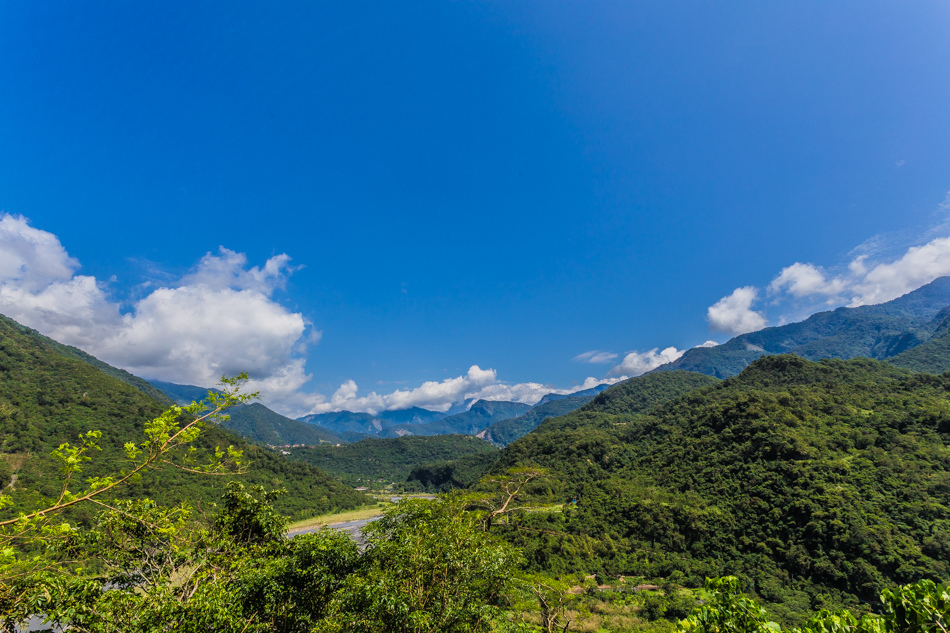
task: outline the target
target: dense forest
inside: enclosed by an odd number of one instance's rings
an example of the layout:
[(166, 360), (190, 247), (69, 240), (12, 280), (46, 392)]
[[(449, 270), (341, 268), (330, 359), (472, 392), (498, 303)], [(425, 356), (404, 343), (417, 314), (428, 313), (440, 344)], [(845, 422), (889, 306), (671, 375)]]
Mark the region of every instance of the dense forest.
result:
[(946, 582), (950, 577), (950, 512), (946, 504), (950, 488), (950, 377), (916, 374), (869, 359), (811, 362), (793, 355), (760, 358), (736, 377), (693, 391), (641, 414), (607, 392), (597, 401), (563, 418), (550, 420), (503, 451), (494, 471), (527, 464), (547, 468), (552, 475), (548, 487), (537, 492), (567, 504), (562, 512), (526, 514), (506, 528), (509, 540), (524, 548), (532, 568), (560, 573), (579, 572), (674, 578), (697, 587), (704, 577), (731, 574), (744, 579), (784, 620), (826, 606), (856, 605), (873, 600), (884, 587), (925, 578)]
[[(0, 616), (7, 627), (41, 611), (58, 624), (89, 631), (166, 630), (170, 622), (192, 631), (540, 631), (773, 632), (790, 625), (802, 633), (935, 631), (947, 625), (950, 597), (950, 375), (923, 374), (871, 359), (809, 361), (793, 355), (765, 356), (727, 380), (685, 371), (655, 372), (610, 387), (579, 408), (567, 398), (542, 403), (535, 428), (500, 451), (478, 437), (453, 435), (368, 439), (351, 444), (293, 449), (289, 458), (207, 422), (183, 440), (181, 460), (161, 449), (150, 467), (112, 492), (110, 485), (141, 452), (178, 429), (190, 429), (197, 411), (176, 414), (146, 392), (155, 387), (89, 359), (7, 319), (0, 319), (0, 513)], [(286, 521), (365, 504), (352, 485), (383, 479), (401, 489), (449, 493), (434, 500), (396, 503), (366, 529), (363, 547), (331, 529), (287, 539)], [(294, 428), (238, 397), (230, 410), (255, 415), (261, 429)], [(236, 455), (244, 472), (181, 468), (181, 464), (223, 464)], [(908, 351), (938, 355), (942, 333)], [(476, 416), (511, 415), (482, 406)], [(565, 415), (544, 416), (559, 406), (573, 409)], [(82, 488), (90, 501), (70, 505)]]
[(405, 482), (414, 469), (431, 463), (450, 462), (466, 456), (475, 456), (493, 462), (497, 450), (489, 443), (469, 435), (437, 435), (433, 436), (408, 436), (382, 439), (368, 438), (354, 443), (338, 446), (304, 447), (289, 449), (288, 459), (314, 465), (351, 485), (374, 487), (377, 483), (388, 484)]

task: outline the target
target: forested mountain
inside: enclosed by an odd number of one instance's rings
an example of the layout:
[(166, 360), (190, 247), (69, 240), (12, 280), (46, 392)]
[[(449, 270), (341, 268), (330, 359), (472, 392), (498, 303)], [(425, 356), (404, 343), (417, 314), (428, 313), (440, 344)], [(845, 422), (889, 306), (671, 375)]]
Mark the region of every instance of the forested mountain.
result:
[[(273, 446), (282, 446), (299, 444), (318, 445), (325, 443), (340, 443), (348, 441), (337, 434), (279, 414), (260, 403), (235, 406), (228, 410), (228, 418), (220, 425), (250, 440)], [(151, 383), (179, 405), (186, 405), (195, 401), (202, 401), (207, 397), (208, 389), (190, 385), (184, 385), (152, 380)]]
[(395, 431), (401, 434), (409, 433), (416, 435), (464, 434), (473, 435), (494, 423), (519, 416), (532, 409), (531, 405), (515, 402), (479, 400), (472, 404), (469, 410), (447, 417), (437, 421), (411, 427), (407, 426), (395, 427)]
[(527, 412), (520, 416), (494, 423), (477, 433), (476, 436), (498, 446), (504, 446), (527, 434), (548, 418), (564, 415), (590, 402), (594, 398), (593, 394), (584, 396), (566, 396), (544, 401), (536, 405)]
[(657, 406), (671, 401), (693, 390), (720, 382), (715, 378), (694, 372), (673, 371), (642, 375), (617, 384), (602, 392), (587, 404), (566, 415), (544, 420), (536, 430), (537, 434), (572, 428), (587, 426), (591, 420), (600, 420), (603, 414), (621, 414), (630, 415), (646, 413)]
[(324, 429), (280, 415), (260, 403), (235, 406), (228, 411), (229, 418), (221, 423), (222, 426), (246, 438), (272, 446), (336, 444), (347, 442), (341, 436)]
[[(76, 445), (79, 434), (94, 430), (102, 431), (101, 449), (84, 468), (82, 478), (112, 474), (123, 467), (125, 442), (143, 442), (143, 424), (162, 413), (167, 402), (158, 402), (130, 384), (100, 370), (98, 362), (94, 364), (73, 353), (64, 354), (61, 345), (5, 317), (0, 318), (0, 472), (8, 482), (13, 471), (18, 475), (12, 493), (17, 504), (4, 512), (13, 512), (30, 498), (57, 498), (61, 481), (57, 464), (49, 454), (64, 441)], [(168, 467), (146, 473), (139, 482), (124, 487), (120, 494), (128, 498), (149, 497), (172, 506), (185, 499), (207, 505), (218, 500), (228, 481), (235, 478), (246, 483), (286, 487), (289, 493), (276, 501), (279, 509), (290, 516), (303, 516), (342, 507), (356, 507), (366, 500), (315, 467), (288, 461), (225, 430), (210, 425), (195, 444), (200, 454), (231, 445), (243, 450), (250, 464), (246, 474), (238, 476), (203, 476)]]
[(201, 402), (207, 398), (209, 391), (219, 392), (215, 389), (190, 385), (185, 385), (154, 380), (148, 382), (154, 387), (159, 390), (172, 401), (180, 405), (184, 406), (194, 402)]
[(468, 435), (439, 435), (435, 436), (409, 436), (385, 439), (368, 438), (348, 445), (299, 448), (290, 449), (289, 459), (302, 461), (320, 468), (350, 484), (375, 482), (380, 479), (390, 482), (404, 482), (413, 469), (423, 464), (453, 460), (470, 455), (493, 455), (498, 452), (491, 444)]
[(443, 413), (431, 411), (417, 407), (413, 407), (405, 410), (383, 411), (375, 415), (367, 413), (343, 411), (309, 415), (299, 418), (300, 421), (326, 429), (334, 433), (341, 434), (350, 441), (372, 436), (383, 437), (397, 437), (406, 433), (399, 433), (394, 430), (397, 426), (412, 425), (419, 425), (439, 420), (447, 416)]
[(929, 373), (941, 373), (950, 369), (950, 315), (940, 323), (931, 339), (919, 345), (905, 351), (893, 357), (886, 359), (892, 364), (917, 371)]
[[(653, 371), (686, 370), (723, 378), (737, 374), (754, 360), (765, 355), (791, 353), (807, 359), (870, 357), (881, 360), (894, 358), (945, 332), (950, 303), (950, 277), (942, 277), (912, 292), (886, 303), (817, 313), (803, 321), (740, 335), (717, 347), (689, 349), (682, 357)], [(926, 362), (911, 356), (904, 357), (905, 366), (915, 364), (937, 374), (950, 369), (950, 355), (928, 353)]]
[(776, 355), (756, 360), (738, 376), (697, 389), (644, 412), (640, 397), (631, 398), (615, 387), (566, 417), (551, 419), (501, 452), (496, 473), (517, 465), (538, 465), (554, 474), (554, 499), (569, 502), (563, 513), (531, 513), (505, 529), (513, 542), (523, 546), (534, 567), (557, 573), (579, 571), (680, 578), (698, 584), (704, 576), (740, 575), (780, 614), (876, 599), (882, 587), (926, 578), (950, 580), (950, 389), (950, 375), (917, 374), (871, 359), (808, 361), (792, 355)]

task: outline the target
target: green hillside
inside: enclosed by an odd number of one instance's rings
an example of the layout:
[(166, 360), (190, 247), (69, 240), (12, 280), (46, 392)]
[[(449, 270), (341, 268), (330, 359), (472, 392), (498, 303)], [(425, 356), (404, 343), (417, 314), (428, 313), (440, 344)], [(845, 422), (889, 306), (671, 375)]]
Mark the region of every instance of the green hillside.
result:
[(447, 492), (454, 489), (469, 488), (478, 482), (480, 478), (486, 474), (497, 461), (498, 457), (498, 452), (487, 452), (465, 455), (455, 459), (422, 464), (413, 468), (406, 479), (405, 489), (432, 492)]
[[(882, 304), (820, 312), (803, 321), (740, 335), (717, 347), (690, 349), (681, 357), (655, 371), (682, 370), (702, 373), (721, 378), (736, 375), (756, 359), (765, 355), (791, 353), (811, 360), (866, 357), (882, 360), (895, 357), (930, 340), (934, 336), (942, 333), (950, 300), (950, 277), (942, 277), (904, 296)], [(927, 357), (929, 371), (940, 372), (950, 370), (950, 358), (932, 354)]]
[[(145, 395), (139, 389), (104, 372), (74, 354), (63, 355), (61, 345), (5, 317), (0, 319), (0, 459), (7, 467), (0, 471), (16, 472), (17, 479), (12, 492), (18, 505), (6, 511), (7, 515), (31, 499), (57, 497), (60, 484), (58, 468), (49, 453), (62, 442), (76, 443), (79, 434), (94, 430), (102, 431), (101, 450), (84, 470), (83, 477), (106, 475), (122, 467), (125, 442), (142, 442), (144, 423), (164, 411), (165, 405)], [(313, 515), (333, 508), (356, 507), (365, 499), (318, 469), (301, 463), (294, 463), (219, 428), (209, 426), (196, 443), (199, 453), (230, 445), (243, 449), (250, 462), (249, 471), (239, 479), (247, 483), (286, 487), (289, 493), (278, 501), (279, 510), (291, 516)], [(168, 505), (184, 501), (206, 505), (217, 501), (230, 477), (197, 475), (169, 467), (147, 473), (140, 482), (122, 489), (123, 497), (148, 496)]]
[(254, 403), (235, 407), (228, 411), (229, 419), (222, 422), (222, 426), (248, 439), (272, 446), (335, 444), (345, 442), (340, 436), (327, 430), (280, 415), (260, 403)]
[(467, 455), (492, 455), (497, 453), (497, 449), (487, 442), (467, 435), (439, 435), (435, 436), (408, 436), (384, 439), (368, 438), (355, 443), (338, 446), (295, 448), (290, 449), (289, 459), (302, 461), (317, 466), (350, 484), (373, 482), (381, 479), (387, 482), (404, 482), (413, 469), (424, 464), (454, 460)]
[[(253, 403), (248, 405), (239, 405), (228, 410), (228, 418), (220, 425), (248, 439), (271, 446), (283, 446), (299, 444), (316, 445), (323, 443), (340, 443), (345, 441), (341, 436), (328, 430), (281, 415), (259, 403)], [(151, 380), (151, 384), (159, 389), (169, 398), (178, 404), (185, 405), (195, 401), (203, 401), (207, 396), (209, 389), (200, 387)]]
[(950, 370), (950, 316), (947, 316), (937, 327), (933, 337), (928, 341), (886, 360), (895, 365), (916, 371), (930, 373), (941, 373)]
[(681, 371), (672, 371), (648, 374), (633, 378), (613, 386), (599, 394), (588, 404), (564, 416), (547, 419), (540, 424), (536, 432), (541, 433), (576, 428), (603, 423), (606, 415), (630, 415), (646, 413), (658, 405), (668, 402), (696, 389), (718, 383), (718, 379), (700, 373)]
[(810, 361), (786, 354), (757, 360), (739, 376), (690, 392), (642, 415), (609, 394), (566, 417), (551, 420), (502, 451), (496, 472), (520, 464), (541, 465), (557, 475), (555, 499), (569, 502), (563, 513), (527, 513), (518, 524), (504, 528), (512, 541), (525, 547), (532, 566), (557, 573), (582, 572), (678, 578), (699, 586), (704, 576), (739, 575), (781, 615), (829, 606), (875, 600), (881, 588), (922, 578), (950, 580), (950, 375), (915, 374), (871, 359)]
[(537, 427), (546, 419), (564, 415), (590, 402), (595, 396), (571, 396), (542, 403), (537, 405), (521, 416), (492, 424), (485, 429), (477, 433), (477, 437), (502, 447), (522, 437)]

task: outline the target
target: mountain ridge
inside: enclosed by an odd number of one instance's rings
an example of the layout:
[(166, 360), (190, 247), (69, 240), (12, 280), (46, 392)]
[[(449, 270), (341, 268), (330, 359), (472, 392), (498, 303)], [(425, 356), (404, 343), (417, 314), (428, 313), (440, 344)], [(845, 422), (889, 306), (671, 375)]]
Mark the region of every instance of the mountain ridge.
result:
[[(849, 359), (863, 356), (883, 360), (895, 357), (932, 339), (944, 323), (950, 300), (950, 277), (941, 277), (924, 286), (888, 302), (852, 308), (846, 307), (816, 313), (801, 321), (739, 335), (718, 346), (690, 348), (678, 359), (652, 370), (658, 372), (680, 369), (725, 378), (738, 374), (756, 359), (766, 355), (791, 353), (810, 360), (829, 358)], [(950, 355), (945, 363), (931, 369), (943, 371), (950, 369)]]

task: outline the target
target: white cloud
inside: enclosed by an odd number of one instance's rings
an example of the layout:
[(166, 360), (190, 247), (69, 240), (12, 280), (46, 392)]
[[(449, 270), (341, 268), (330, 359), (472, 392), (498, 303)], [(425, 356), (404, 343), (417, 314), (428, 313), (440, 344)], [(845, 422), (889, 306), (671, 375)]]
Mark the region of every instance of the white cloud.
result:
[(572, 360), (594, 364), (607, 363), (611, 362), (618, 357), (618, 354), (610, 352), (602, 352), (598, 350), (593, 350), (577, 355)]
[(857, 273), (851, 284), (853, 295), (849, 305), (853, 307), (886, 302), (922, 286), (941, 276), (950, 275), (950, 237), (935, 238), (924, 245), (911, 247), (897, 260), (887, 263), (880, 263), (867, 270), (867, 265), (863, 260), (857, 263), (853, 262), (851, 269)]
[(436, 411), (446, 411), (455, 403), (464, 401), (470, 392), (475, 392), (496, 381), (496, 372), (492, 369), (484, 370), (473, 364), (465, 375), (440, 381), (429, 381), (414, 389), (398, 390), (388, 394), (378, 394), (374, 391), (365, 396), (357, 396), (358, 388), (356, 383), (352, 380), (347, 381), (334, 393), (328, 401), (320, 402), (311, 407), (310, 413), (318, 413), (343, 410), (358, 412), (368, 412), (374, 414), (380, 411), (404, 409), (415, 406)]
[(446, 411), (456, 404), (477, 400), (511, 401), (534, 405), (549, 393), (568, 394), (605, 384), (610, 385), (626, 379), (626, 376), (601, 379), (589, 377), (581, 384), (572, 388), (561, 389), (535, 382), (508, 384), (497, 381), (497, 372), (492, 369), (483, 370), (474, 364), (465, 375), (436, 382), (426, 382), (414, 389), (398, 390), (388, 394), (379, 394), (374, 391), (364, 396), (358, 396), (358, 386), (352, 379), (346, 382), (329, 398), (312, 403), (308, 413), (320, 413), (343, 410), (376, 414), (381, 411), (404, 409), (415, 406), (435, 411)]
[(823, 295), (830, 296), (839, 295), (847, 286), (846, 280), (841, 278), (828, 279), (822, 269), (812, 264), (805, 264), (797, 262), (790, 266), (783, 268), (779, 275), (769, 284), (768, 291), (773, 294), (787, 292), (798, 298), (810, 295)]
[(730, 295), (723, 298), (707, 309), (707, 317), (711, 330), (733, 335), (737, 335), (762, 329), (766, 326), (767, 322), (764, 315), (751, 309), (752, 304), (758, 297), (758, 290), (752, 286), (746, 286), (735, 289)]
[(701, 348), (707, 348), (716, 347), (720, 344), (719, 343), (713, 340), (708, 340), (703, 343), (699, 345), (695, 346)]
[(221, 375), (247, 371), (252, 379), (248, 388), (261, 390), (267, 403), (295, 393), (308, 379), (301, 354), (306, 343), (319, 340), (319, 331), (306, 335), (308, 325), (301, 314), (291, 312), (270, 298), (274, 290), (281, 287), (291, 271), (287, 254), (269, 258), (262, 267), (247, 267), (246, 255), (222, 248), (218, 255), (206, 254), (191, 272), (175, 284), (158, 288), (133, 303), (123, 315), (119, 303), (109, 297), (106, 286), (93, 277), (76, 274), (80, 263), (70, 256), (54, 234), (31, 227), (24, 217), (5, 215), (0, 216), (0, 312), (57, 340), (78, 347), (111, 364), (144, 377), (207, 386), (215, 384)]
[[(942, 220), (923, 233), (926, 243), (907, 246), (908, 232), (903, 232), (888, 236), (875, 236), (852, 250), (853, 258), (828, 270), (812, 263), (796, 262), (782, 269), (767, 287), (771, 309), (776, 311), (775, 322), (781, 325), (803, 319), (817, 311), (844, 305), (855, 307), (887, 302), (923, 286), (940, 277), (950, 275), (950, 237), (945, 236), (950, 229), (950, 192), (939, 206), (936, 215)], [(747, 286), (738, 289), (709, 308), (708, 316), (712, 329), (734, 334), (755, 330), (765, 326), (765, 314), (750, 309), (758, 296), (756, 287)]]
[(662, 350), (655, 348), (646, 352), (629, 352), (620, 363), (611, 369), (609, 373), (613, 375), (621, 375), (634, 377), (639, 376), (667, 363), (672, 362), (682, 356), (685, 350), (678, 350), (674, 347), (668, 347)]

